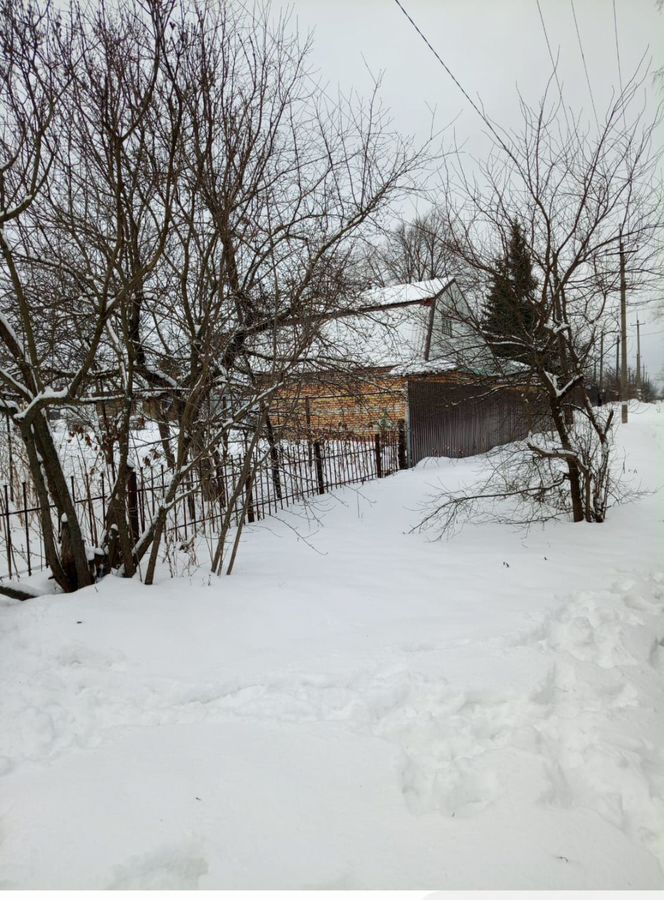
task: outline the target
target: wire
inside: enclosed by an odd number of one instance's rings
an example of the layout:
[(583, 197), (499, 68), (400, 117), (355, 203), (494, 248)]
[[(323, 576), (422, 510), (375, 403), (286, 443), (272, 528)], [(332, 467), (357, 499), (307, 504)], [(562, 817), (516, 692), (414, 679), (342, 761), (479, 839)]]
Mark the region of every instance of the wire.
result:
[(614, 28), (615, 44), (618, 68), (620, 90), (623, 94), (623, 88), (620, 53), (619, 47), (617, 23), (616, 6), (615, 0), (613, 0), (613, 16)]
[(629, 309), (639, 309), (644, 307), (648, 307), (654, 303), (661, 303), (662, 297), (660, 296), (656, 296), (646, 300), (642, 300), (634, 301), (635, 300), (628, 301), (627, 305)]
[(570, 0), (571, 7), (576, 31), (580, 51), (583, 63), (588, 88), (596, 122), (599, 126), (598, 116), (596, 108), (586, 60), (575, 10), (574, 0)]
[(621, 59), (620, 54), (617, 23), (616, 4), (615, 0), (612, 1), (613, 12), (614, 34), (619, 79), (620, 95), (620, 101), (622, 108), (623, 129), (627, 129), (626, 122), (624, 92), (622, 76)]
[(396, 4), (415, 30), (425, 43), (434, 55), (469, 103), (486, 124), (497, 139), (504, 147), (504, 142), (498, 134), (490, 121), (485, 114), (470, 96), (430, 42), (407, 11), (399, 0), (393, 0)]
[(562, 90), (557, 70), (557, 64), (554, 59), (548, 35), (540, 4), (540, 0), (536, 0), (538, 10), (552, 67), (557, 86), (566, 123), (569, 129), (569, 124), (566, 107), (564, 101)]

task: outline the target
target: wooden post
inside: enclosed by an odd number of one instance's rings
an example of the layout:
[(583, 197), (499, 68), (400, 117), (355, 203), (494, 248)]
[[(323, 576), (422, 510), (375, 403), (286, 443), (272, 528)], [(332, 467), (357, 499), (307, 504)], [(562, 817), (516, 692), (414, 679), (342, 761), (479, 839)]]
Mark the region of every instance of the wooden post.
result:
[(316, 468), (318, 487), (318, 494), (325, 494), (325, 487), (321, 444), (318, 440), (313, 443), (313, 448)]
[(398, 423), (398, 466), (400, 470), (406, 469), (408, 467), (407, 456), (406, 433), (405, 420), (400, 419)]
[(246, 480), (246, 518), (247, 522), (252, 523), (255, 521), (255, 515), (252, 491), (253, 479), (253, 473), (250, 472)]
[(382, 465), (381, 442), (380, 433), (376, 433), (374, 439), (375, 464), (376, 470), (376, 478), (382, 478)]
[(137, 541), (140, 533), (139, 522), (138, 497), (137, 477), (134, 467), (128, 464), (127, 493), (127, 500), (129, 524), (133, 540)]
[(68, 578), (71, 584), (76, 584), (77, 575), (75, 559), (71, 543), (71, 538), (69, 524), (66, 514), (60, 518), (60, 531), (61, 561), (62, 567)]

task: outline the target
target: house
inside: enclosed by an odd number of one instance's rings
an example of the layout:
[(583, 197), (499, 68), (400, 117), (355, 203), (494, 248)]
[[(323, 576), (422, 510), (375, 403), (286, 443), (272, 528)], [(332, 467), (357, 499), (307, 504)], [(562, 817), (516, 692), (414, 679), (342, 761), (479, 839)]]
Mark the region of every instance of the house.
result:
[(278, 395), (274, 423), (292, 433), (322, 434), (347, 430), (356, 433), (375, 433), (389, 429), (400, 429), (404, 435), (411, 466), (427, 456), (465, 456), (485, 452), (494, 446), (525, 436), (532, 426), (531, 405), (522, 391), (500, 382), (489, 372), (459, 311), (466, 304), (456, 280), (436, 280), (367, 291), (351, 312), (333, 314), (324, 323), (309, 346), (296, 378)]

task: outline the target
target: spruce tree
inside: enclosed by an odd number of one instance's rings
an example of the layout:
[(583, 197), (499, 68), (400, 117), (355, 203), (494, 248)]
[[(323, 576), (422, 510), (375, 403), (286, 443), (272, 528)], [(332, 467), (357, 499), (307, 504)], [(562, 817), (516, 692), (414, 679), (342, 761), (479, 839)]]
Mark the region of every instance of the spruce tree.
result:
[(534, 296), (537, 284), (532, 271), (532, 262), (520, 224), (512, 222), (510, 238), (504, 257), (496, 260), (496, 266), (484, 311), (483, 330), (492, 349), (499, 356), (525, 362), (533, 356), (529, 349), (533, 344), (533, 335), (537, 318)]

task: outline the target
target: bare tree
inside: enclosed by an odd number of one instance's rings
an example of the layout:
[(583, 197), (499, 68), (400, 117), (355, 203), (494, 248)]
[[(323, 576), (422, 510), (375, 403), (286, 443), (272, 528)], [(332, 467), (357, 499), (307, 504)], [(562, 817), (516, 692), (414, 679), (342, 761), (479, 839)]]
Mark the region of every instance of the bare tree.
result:
[(434, 207), (430, 212), (417, 216), (411, 223), (403, 222), (387, 233), (386, 238), (377, 246), (371, 249), (367, 261), (368, 268), (380, 283), (389, 284), (404, 284), (449, 277), (453, 266), (453, 256), (447, 242), (447, 224), (444, 212)]
[[(651, 145), (653, 123), (644, 122), (640, 113), (631, 114), (639, 83), (633, 80), (611, 106), (597, 135), (584, 130), (578, 121), (566, 127), (546, 97), (534, 110), (522, 102), (522, 130), (509, 134), (490, 124), (495, 142), (490, 158), (472, 178), (459, 166), (448, 169), (445, 190), (446, 229), (449, 245), (461, 263), (466, 301), (455, 312), (466, 333), (463, 356), (479, 372), (492, 372), (492, 379), (544, 404), (549, 424), (543, 436), (531, 434), (518, 453), (529, 465), (501, 466), (503, 488), (494, 477), (491, 490), (505, 496), (556, 498), (552, 505), (560, 511), (561, 488), (574, 521), (603, 522), (612, 491), (610, 455), (612, 438), (613, 408), (595, 406), (588, 388), (601, 334), (615, 319), (615, 305), (622, 287), (634, 292), (658, 277), (658, 249), (660, 245), (660, 195), (654, 178), (656, 157)], [(514, 233), (514, 222), (519, 223), (535, 280), (521, 296), (522, 312), (502, 334), (487, 326), (485, 300), (494, 284), (507, 277), (503, 259)], [(462, 497), (452, 497), (437, 505), (433, 519), (446, 516)]]
[(0, 7), (0, 40), (1, 60), (0, 85), (3, 120), (0, 167), (0, 248), (3, 264), (3, 314), (0, 321), (3, 355), (3, 406), (18, 426), (25, 446), (40, 505), (47, 508), (52, 498), (63, 527), (63, 539), (59, 548), (50, 515), (43, 515), (43, 530), (46, 552), (51, 561), (54, 577), (63, 586), (89, 583), (91, 579), (80, 530), (66, 480), (59, 464), (48, 425), (42, 414), (44, 404), (54, 391), (49, 390), (49, 380), (43, 371), (43, 357), (38, 320), (35, 315), (36, 299), (22, 271), (21, 225), (47, 187), (55, 167), (57, 119), (60, 99), (70, 87), (71, 78), (58, 62), (60, 39), (57, 28), (58, 18), (49, 5), (42, 12), (31, 6), (6, 2)]
[[(119, 8), (70, 6), (66, 13), (6, 1), (1, 4), (2, 107), (7, 110), (1, 144), (0, 179), (2, 317), (0, 321), (2, 404), (21, 433), (39, 500), (48, 563), (59, 586), (70, 591), (113, 569), (130, 577), (148, 554), (145, 581), (152, 582), (169, 510), (187, 494), (191, 472), (198, 472), (209, 496), (216, 494), (216, 463), (230, 441), (246, 447), (250, 466), (258, 442), (274, 443), (270, 400), (292, 373), (330, 310), (352, 298), (358, 279), (351, 261), (359, 246), (381, 227), (393, 201), (410, 188), (424, 154), (390, 134), (378, 100), (329, 102), (308, 70), (308, 46), (291, 35), (289, 21), (229, 4), (128, 1)], [(100, 547), (91, 548), (47, 416), (56, 407), (73, 408), (97, 430), (113, 478)], [(134, 420), (139, 414), (155, 424), (169, 479), (155, 515), (140, 529), (135, 508)], [(225, 493), (240, 493), (250, 472), (242, 472)], [(220, 572), (227, 526), (214, 559)]]

